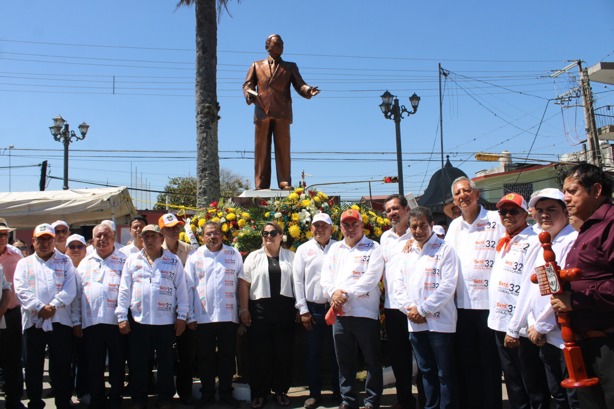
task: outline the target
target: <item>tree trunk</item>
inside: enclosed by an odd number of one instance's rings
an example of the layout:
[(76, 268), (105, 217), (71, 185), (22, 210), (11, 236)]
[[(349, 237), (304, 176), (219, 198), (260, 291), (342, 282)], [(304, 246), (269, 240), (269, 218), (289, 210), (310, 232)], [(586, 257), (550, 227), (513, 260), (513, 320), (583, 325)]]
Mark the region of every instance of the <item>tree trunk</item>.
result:
[(217, 79), (216, 75), (217, 61), (217, 12), (216, 8), (217, 0), (197, 0), (195, 5), (196, 25), (196, 77), (195, 81), (196, 99), (197, 149), (197, 203), (199, 207), (205, 207), (212, 201), (217, 201), (220, 196), (218, 139), (218, 118), (219, 105), (217, 99)]

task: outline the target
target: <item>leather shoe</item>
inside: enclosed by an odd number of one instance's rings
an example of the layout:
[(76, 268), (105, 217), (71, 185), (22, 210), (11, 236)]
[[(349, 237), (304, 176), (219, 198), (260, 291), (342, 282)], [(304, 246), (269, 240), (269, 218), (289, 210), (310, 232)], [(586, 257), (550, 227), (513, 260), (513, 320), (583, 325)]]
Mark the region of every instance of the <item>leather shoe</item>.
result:
[(233, 408), (239, 408), (240, 406), (240, 401), (234, 398), (231, 394), (225, 394), (220, 396), (220, 402), (221, 402)]
[(287, 182), (284, 181), (279, 183), (279, 186), (281, 190), (293, 190), (292, 186)]
[(338, 404), (342, 403), (342, 398), (339, 392), (333, 392), (330, 398), (331, 400), (334, 404)]
[(203, 396), (201, 399), (197, 400), (195, 405), (195, 409), (198, 409), (206, 407), (214, 404), (215, 402), (215, 397), (213, 396)]
[(320, 398), (319, 398), (311, 396), (309, 398), (305, 400), (304, 405), (305, 408), (308, 409), (315, 409), (320, 406)]

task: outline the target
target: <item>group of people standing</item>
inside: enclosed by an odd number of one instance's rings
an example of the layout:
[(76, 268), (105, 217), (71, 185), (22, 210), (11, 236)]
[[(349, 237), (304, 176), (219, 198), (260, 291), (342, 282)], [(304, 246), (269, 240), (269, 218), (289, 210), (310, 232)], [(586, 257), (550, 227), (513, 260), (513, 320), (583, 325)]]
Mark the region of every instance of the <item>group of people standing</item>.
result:
[[(163, 215), (154, 226), (138, 215), (131, 223), (132, 244), (121, 248), (115, 241), (115, 225), (107, 221), (95, 226), (89, 255), (83, 236), (69, 234), (66, 222), (38, 225), (32, 234), (35, 253), (23, 259), (20, 251), (6, 243), (11, 228), (0, 218), (0, 263), (3, 268), (0, 314), (5, 322), (0, 350), (5, 368), (7, 409), (22, 409), (21, 331), (27, 352), (25, 380), (30, 409), (42, 409), (43, 367), (46, 347), (49, 351), (51, 381), (58, 409), (70, 409), (73, 385), (71, 371), (73, 336), (81, 338), (87, 361), (85, 369), (91, 408), (116, 408), (121, 404), (127, 360), (133, 409), (146, 408), (153, 357), (157, 366), (158, 408), (169, 409), (176, 391), (184, 404), (192, 403), (192, 376), (195, 361), (202, 386), (195, 406), (200, 409), (218, 401), (231, 407), (239, 407), (232, 386), (239, 324), (248, 329), (251, 408), (261, 409), (272, 395), (277, 406), (289, 406), (296, 321), (306, 329), (305, 366), (310, 389), (304, 408), (315, 409), (324, 402), (323, 390), (329, 386), (338, 409), (379, 409), (383, 386), (380, 328), (380, 298), (383, 286), (388, 351), (396, 381), (396, 408), (502, 408), (501, 373), (505, 379), (510, 408), (548, 408), (552, 399), (556, 408), (614, 408), (614, 289), (614, 239), (611, 183), (606, 174), (592, 165), (579, 165), (569, 170), (562, 191), (547, 188), (534, 194), (528, 204), (518, 193), (508, 193), (497, 204), (497, 211), (488, 211), (479, 204), (479, 191), (470, 179), (462, 177), (452, 183), (453, 201), (460, 211), (443, 239), (433, 232), (433, 214), (425, 207), (410, 208), (403, 195), (390, 195), (385, 202), (385, 213), (392, 227), (376, 242), (365, 236), (361, 212), (350, 208), (341, 213), (339, 242), (332, 238), (333, 222), (326, 213), (315, 214), (311, 222), (312, 238), (293, 253), (283, 247), (284, 227), (277, 222), (267, 222), (262, 229), (262, 246), (243, 259), (236, 249), (223, 244), (220, 224), (208, 221), (203, 228), (203, 246), (195, 250), (178, 239), (184, 223), (172, 214)], [(568, 312), (590, 376), (599, 376), (601, 384), (589, 388), (563, 389), (559, 384), (567, 375), (556, 314)], [(535, 268), (545, 263), (537, 232), (548, 231), (558, 263), (565, 268), (579, 267), (583, 278), (563, 285), (564, 292), (545, 298), (530, 280)], [(364, 400), (360, 402), (357, 378), (359, 349), (367, 370)], [(412, 394), (412, 354), (419, 373), (418, 398)], [(108, 364), (110, 391), (106, 392), (104, 372)], [(527, 225), (528, 211), (532, 211), (537, 225)], [(332, 342), (331, 354), (324, 357), (325, 342)], [(174, 372), (173, 343), (180, 363)], [(323, 375), (323, 366), (330, 368), (330, 376)]]

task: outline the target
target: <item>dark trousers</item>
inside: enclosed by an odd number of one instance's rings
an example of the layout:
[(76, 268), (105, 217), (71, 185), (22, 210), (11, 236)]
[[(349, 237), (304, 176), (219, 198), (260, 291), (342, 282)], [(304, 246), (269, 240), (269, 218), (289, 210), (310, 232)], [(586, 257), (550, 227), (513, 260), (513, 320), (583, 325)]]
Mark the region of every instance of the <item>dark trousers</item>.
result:
[(597, 376), (601, 381), (598, 385), (588, 388), (580, 388), (577, 390), (581, 408), (584, 409), (609, 409), (614, 408), (614, 336), (605, 337), (591, 338), (577, 342), (581, 348), (589, 377)]
[(74, 390), (77, 396), (80, 397), (87, 395), (89, 391), (88, 364), (88, 357), (83, 338), (73, 337), (73, 349), (72, 370)]
[(545, 377), (543, 366), (539, 357), (539, 352), (536, 346), (532, 344), (529, 340), (523, 337), (520, 338), (521, 347), (515, 348), (507, 348), (503, 346), (506, 333), (495, 331), (495, 337), (499, 353), (501, 364), (505, 379), (507, 393), (511, 409), (545, 409), (549, 408), (549, 394)]
[(564, 388), (560, 385), (561, 381), (568, 376), (565, 360), (561, 349), (547, 343), (539, 348), (539, 354), (544, 366), (551, 396), (552, 396), (556, 409), (580, 409), (576, 388)]
[(470, 409), (502, 409), (501, 373), (501, 366), (494, 333), (487, 325), (489, 310), (480, 310), (458, 309), (456, 340), (456, 351), (459, 386), (460, 407)]
[(180, 398), (188, 397), (192, 397), (192, 386), (196, 355), (195, 346), (196, 335), (195, 331), (191, 330), (186, 327), (186, 329), (182, 335), (176, 338), (176, 351), (177, 355), (176, 376), (176, 386), (177, 392)]
[[(120, 333), (117, 325), (101, 324), (84, 328), (84, 349), (86, 353), (88, 361), (88, 367), (89, 389), (91, 397), (90, 409), (103, 409), (107, 407), (116, 408), (121, 404), (122, 398), (122, 391), (124, 383), (125, 361), (125, 353), (124, 348), (126, 336)], [(107, 403), (107, 396), (105, 390), (105, 362), (108, 354), (108, 365), (110, 390), (108, 397), (108, 406)]]
[(57, 409), (71, 409), (72, 386), (71, 365), (73, 336), (72, 328), (58, 323), (53, 323), (53, 331), (46, 332), (33, 326), (25, 330), (24, 335), (27, 352), (25, 381), (29, 402), (28, 409), (42, 409), (45, 404), (42, 398), (43, 377), (45, 356), (45, 348), (49, 347), (49, 364), (53, 369), (50, 373), (50, 377), (55, 393), (55, 405)]
[(235, 362), (237, 330), (238, 325), (232, 322), (215, 322), (217, 323), (198, 324), (196, 332), (196, 338), (198, 367), (198, 371), (202, 387), (202, 400), (208, 400), (214, 397), (215, 391), (215, 379), (217, 374), (219, 381), (219, 396), (232, 396), (232, 380), (235, 370)]
[(162, 404), (170, 403), (175, 392), (173, 374), (173, 359), (172, 348), (175, 337), (174, 325), (144, 325), (131, 321), (130, 342), (130, 386), (133, 403), (145, 406), (147, 402), (147, 395), (150, 376), (150, 366), (151, 356), (155, 352), (157, 360), (157, 383), (156, 388), (158, 395), (158, 402)]
[(410, 338), (423, 381), (424, 389), (426, 398), (425, 409), (454, 409), (458, 407), (458, 392), (454, 354), (455, 348), (455, 334), (427, 331), (411, 332)]
[(403, 409), (414, 408), (416, 404), (416, 400), (412, 394), (412, 377), (413, 371), (412, 354), (412, 347), (409, 336), (407, 317), (402, 312), (397, 309), (385, 309), (385, 325), (388, 338), (388, 347), (392, 369), (395, 377), (395, 382), (397, 402)]
[(364, 358), (367, 371), (367, 376), (365, 385), (366, 395), (364, 402), (365, 406), (371, 406), (376, 409), (380, 407), (380, 401), (383, 388), (383, 374), (382, 370), (379, 331), (379, 320), (360, 317), (338, 317), (333, 327), (333, 334), (337, 359), (340, 375), (340, 391), (343, 402), (353, 409), (358, 408), (358, 392), (356, 376), (357, 370), (357, 355), (359, 347)]
[(325, 321), (325, 317), (327, 310), (327, 304), (319, 304), (308, 301), (307, 305), (312, 318), (315, 322), (311, 331), (306, 331), (306, 359), (305, 363), (307, 371), (308, 377), (310, 396), (320, 398), (322, 389), (322, 357), (325, 345), (328, 344), (329, 352), (328, 358), (330, 370), (331, 390), (335, 393), (339, 394), (339, 373), (333, 344), (332, 329)]
[(537, 409), (548, 409), (550, 406), (550, 393), (544, 366), (541, 360), (539, 348), (527, 338), (520, 336), (520, 345), (518, 349), (521, 373), (523, 380), (532, 408)]
[(287, 393), (291, 384), (295, 325), (294, 321), (284, 322), (273, 322), (263, 319), (255, 319), (248, 330), (249, 340), (250, 372), (251, 399), (266, 397), (271, 390), (275, 393)]
[(268, 118), (263, 120), (257, 120), (255, 123), (255, 185), (256, 189), (266, 189), (270, 188), (271, 180), (271, 147), (274, 141), (276, 169), (278, 184), (282, 182), (286, 182), (291, 185), (290, 133), (290, 121), (283, 119), (272, 119)]
[(6, 409), (15, 409), (19, 407), (23, 391), (22, 349), (22, 339), (21, 316), (20, 307), (15, 307), (6, 311), (4, 316), (6, 323), (6, 328), (0, 331), (0, 341), (1, 343), (0, 352), (3, 364), (5, 383), (5, 395)]

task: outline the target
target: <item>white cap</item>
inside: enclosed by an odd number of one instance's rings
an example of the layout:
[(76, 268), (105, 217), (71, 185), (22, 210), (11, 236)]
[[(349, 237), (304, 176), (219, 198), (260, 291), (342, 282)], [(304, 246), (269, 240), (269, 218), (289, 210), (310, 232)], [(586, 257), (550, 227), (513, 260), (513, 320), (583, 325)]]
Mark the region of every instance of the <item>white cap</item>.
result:
[(434, 225), (432, 230), (433, 230), (434, 233), (439, 236), (440, 235), (444, 235), (446, 234), (444, 228), (440, 225)]
[(331, 219), (329, 215), (321, 212), (322, 213), (318, 213), (313, 217), (312, 221), (312, 225), (313, 224), (320, 221), (328, 224), (331, 225), (333, 224)]
[(67, 246), (72, 242), (77, 241), (87, 246), (87, 244), (84, 237), (81, 235), (77, 234), (73, 234), (67, 238), (66, 245)]
[(71, 229), (70, 228), (66, 221), (60, 220), (54, 221), (51, 225), (54, 229), (61, 225), (66, 227), (67, 229)]
[(99, 224), (104, 225), (105, 225), (109, 227), (115, 232), (116, 232), (116, 226), (114, 222), (110, 220), (104, 220)]
[(41, 224), (35, 227), (33, 234), (33, 237), (37, 237), (36, 238), (40, 237), (44, 235), (49, 235), (55, 238), (55, 231), (53, 226), (45, 223), (46, 224)]
[(529, 208), (534, 208), (538, 201), (542, 199), (548, 199), (559, 200), (564, 203), (564, 195), (559, 189), (551, 188), (545, 188), (534, 193), (531, 198), (529, 202)]

